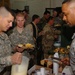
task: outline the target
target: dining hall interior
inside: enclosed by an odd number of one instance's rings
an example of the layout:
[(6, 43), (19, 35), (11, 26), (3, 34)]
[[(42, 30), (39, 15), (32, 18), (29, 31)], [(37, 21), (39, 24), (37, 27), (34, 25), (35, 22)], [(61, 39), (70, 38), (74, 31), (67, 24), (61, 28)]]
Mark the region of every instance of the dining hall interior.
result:
[[(72, 35), (73, 35), (75, 31), (75, 27), (69, 27), (65, 21), (63, 21), (62, 4), (64, 0), (0, 0), (0, 7), (3, 6), (5, 6), (11, 8), (11, 9), (15, 15), (14, 22), (12, 23), (12, 27), (8, 29), (9, 30), (5, 32), (8, 36), (10, 40), (13, 49), (12, 53), (19, 52), (21, 52), (23, 54), (23, 60), (21, 64), (19, 65), (14, 65), (6, 67), (5, 68), (2, 75), (67, 75), (72, 75), (72, 73), (70, 65), (69, 53), (70, 47), (72, 40)], [(24, 51), (19, 51), (21, 49), (19, 49), (20, 48)], [(18, 47), (18, 51), (15, 48), (16, 48)], [(22, 72), (20, 71), (24, 71), (24, 73)], [(56, 73), (57, 72), (59, 73)]]

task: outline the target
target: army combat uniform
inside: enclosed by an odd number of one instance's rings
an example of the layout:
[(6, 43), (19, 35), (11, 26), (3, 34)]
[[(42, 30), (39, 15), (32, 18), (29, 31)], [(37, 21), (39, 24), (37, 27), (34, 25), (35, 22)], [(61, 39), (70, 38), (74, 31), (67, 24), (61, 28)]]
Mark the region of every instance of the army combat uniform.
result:
[(70, 51), (70, 64), (72, 68), (74, 75), (75, 75), (75, 32), (74, 35), (72, 37), (73, 40), (71, 44)]
[[(33, 40), (33, 36), (32, 36), (31, 32), (30, 32), (25, 29), (21, 32), (23, 33), (19, 33), (16, 28), (16, 26), (13, 30), (13, 32), (9, 37), (12, 44), (12, 46), (13, 48), (19, 44), (25, 44), (29, 43), (34, 44)], [(24, 51), (23, 54), (28, 57), (30, 57), (28, 52), (26, 51)]]
[[(10, 60), (12, 51), (11, 45), (11, 41), (10, 43), (8, 36), (4, 33), (3, 33), (1, 34), (0, 35), (0, 72), (4, 69), (4, 67), (8, 66), (12, 64), (11, 62), (11, 58)], [(0, 75), (1, 75), (2, 74), (0, 74)]]
[(54, 48), (53, 44), (54, 46), (55, 35), (59, 34), (61, 32), (58, 30), (56, 30), (51, 26), (47, 24), (46, 24), (44, 28), (43, 29), (43, 34), (42, 41), (42, 45), (44, 52), (44, 56), (47, 55), (49, 54), (47, 53), (53, 53), (53, 46)]

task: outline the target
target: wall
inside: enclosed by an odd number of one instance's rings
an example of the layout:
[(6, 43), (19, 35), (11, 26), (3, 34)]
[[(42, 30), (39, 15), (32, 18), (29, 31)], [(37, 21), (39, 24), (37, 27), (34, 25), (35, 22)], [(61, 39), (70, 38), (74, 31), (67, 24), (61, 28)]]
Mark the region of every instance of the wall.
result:
[(13, 9), (18, 9), (23, 10), (24, 8), (24, 6), (29, 6), (29, 15), (32, 16), (33, 14), (37, 14), (42, 17), (43, 13), (45, 10), (45, 8), (49, 8), (52, 7), (50, 8), (58, 7), (62, 5), (62, 1), (64, 0), (10, 0), (12, 10)]
[(62, 6), (62, 2), (65, 0), (51, 0), (51, 7), (53, 8)]
[[(49, 0), (46, 0), (46, 2), (43, 2), (43, 0), (32, 0), (34, 1), (29, 1), (28, 4), (30, 8), (30, 15), (37, 14), (41, 16), (42, 16), (42, 15), (45, 10), (45, 8), (50, 7), (50, 6), (49, 2), (50, 4)], [(36, 3), (36, 1), (37, 1), (37, 2)]]

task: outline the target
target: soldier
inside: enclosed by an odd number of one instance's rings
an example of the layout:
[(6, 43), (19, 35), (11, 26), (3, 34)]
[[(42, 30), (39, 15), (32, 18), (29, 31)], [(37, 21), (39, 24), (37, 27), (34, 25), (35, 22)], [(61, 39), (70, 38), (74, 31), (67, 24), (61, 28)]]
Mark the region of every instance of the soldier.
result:
[[(64, 20), (65, 20), (70, 27), (71, 27), (75, 26), (75, 12), (74, 14), (75, 10), (75, 0), (65, 0), (62, 5), (63, 19)], [(74, 75), (75, 75), (75, 33), (72, 38), (73, 40), (71, 44), (70, 51), (70, 64), (72, 68)]]
[(14, 64), (20, 64), (22, 59), (20, 58), (22, 58), (22, 54), (17, 52), (14, 54), (13, 55), (11, 54), (13, 50), (12, 50), (11, 46), (11, 42), (10, 42), (8, 37), (7, 34), (4, 33), (4, 31), (7, 31), (12, 25), (12, 23), (14, 19), (13, 13), (12, 12), (9, 8), (5, 7), (0, 7), (0, 75), (3, 75), (4, 71), (2, 70), (7, 66)]
[(34, 45), (33, 33), (32, 35), (31, 31), (27, 30), (28, 28), (27, 27), (25, 28), (24, 24), (25, 26), (25, 20), (26, 22), (24, 15), (24, 13), (22, 12), (20, 12), (16, 14), (16, 20), (15, 18), (16, 26), (13, 30), (12, 34), (10, 34), (9, 38), (12, 44), (12, 46), (15, 52), (16, 51), (22, 52), (23, 55), (27, 57), (25, 58), (28, 58), (29, 60), (30, 56), (28, 51), (23, 49), (23, 48), (18, 47), (19, 44), (25, 44), (29, 43)]
[(57, 37), (57, 34), (60, 34), (60, 31), (59, 30), (55, 30), (53, 27), (54, 21), (54, 19), (51, 15), (47, 21), (47, 24), (44, 26), (43, 31), (42, 41), (42, 45), (44, 52), (44, 58), (47, 57), (48, 57), (48, 53), (51, 54), (53, 54), (53, 50), (54, 46), (52, 45), (54, 45), (54, 41)]
[[(24, 17), (24, 14), (21, 12), (20, 12), (16, 14), (16, 20), (15, 18), (16, 26), (13, 30), (11, 34), (9, 36), (10, 40), (12, 44), (12, 46), (15, 51), (18, 50), (19, 52), (19, 49), (17, 49), (18, 44), (25, 44), (29, 43), (34, 44), (33, 40), (34, 42), (33, 35), (30, 31), (26, 30), (28, 29), (24, 27), (24, 25), (26, 21)], [(20, 49), (20, 51), (21, 51), (21, 50)]]
[[(37, 54), (38, 50), (36, 50), (40, 47), (37, 47), (37, 39), (39, 35), (37, 25), (39, 23), (40, 19), (40, 17), (36, 14), (35, 13), (32, 17), (32, 22), (26, 26), (26, 30), (27, 28), (29, 32), (30, 30), (33, 35), (35, 46), (36, 46), (34, 51), (32, 52), (31, 53), (32, 58), (31, 62), (33, 59), (33, 63), (31, 63), (31, 67), (32, 66), (38, 62), (38, 59), (42, 58), (40, 57), (41, 58), (38, 57), (37, 59), (38, 52)], [(39, 56), (40, 56), (40, 55), (39, 54)]]

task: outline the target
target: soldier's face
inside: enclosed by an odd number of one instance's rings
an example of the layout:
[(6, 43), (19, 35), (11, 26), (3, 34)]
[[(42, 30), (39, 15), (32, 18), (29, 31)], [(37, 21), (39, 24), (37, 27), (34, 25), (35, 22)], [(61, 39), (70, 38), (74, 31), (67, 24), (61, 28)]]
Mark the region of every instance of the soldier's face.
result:
[(9, 12), (8, 17), (0, 17), (0, 31), (7, 31), (11, 26), (12, 28), (12, 23), (14, 19), (14, 18)]
[(55, 11), (53, 11), (53, 17), (56, 17), (57, 16), (57, 12)]
[(50, 14), (48, 12), (45, 17), (47, 20), (50, 16)]
[(62, 5), (63, 18), (63, 20), (65, 20), (70, 27), (71, 25), (71, 27), (75, 25), (75, 15), (74, 11), (75, 13), (75, 8), (70, 8), (68, 4), (66, 3)]
[(16, 19), (17, 26), (21, 28), (22, 27), (24, 27), (25, 19), (23, 16), (17, 16)]

